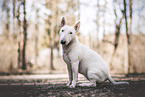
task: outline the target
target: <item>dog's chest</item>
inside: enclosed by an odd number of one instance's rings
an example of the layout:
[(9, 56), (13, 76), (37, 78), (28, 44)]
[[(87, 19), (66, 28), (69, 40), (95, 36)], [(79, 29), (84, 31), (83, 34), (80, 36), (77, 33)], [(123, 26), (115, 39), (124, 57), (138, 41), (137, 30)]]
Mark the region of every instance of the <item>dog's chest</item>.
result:
[(69, 65), (70, 63), (70, 59), (68, 55), (69, 54), (63, 54), (63, 59), (66, 63), (67, 64)]

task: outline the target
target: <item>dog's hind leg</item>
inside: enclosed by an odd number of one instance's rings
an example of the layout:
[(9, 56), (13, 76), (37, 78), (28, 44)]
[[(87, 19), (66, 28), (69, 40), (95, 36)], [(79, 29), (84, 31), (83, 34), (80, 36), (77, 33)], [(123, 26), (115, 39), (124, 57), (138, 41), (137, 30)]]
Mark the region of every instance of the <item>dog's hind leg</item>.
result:
[(78, 84), (78, 86), (82, 86), (91, 87), (91, 86), (96, 87), (96, 83), (93, 83), (89, 82), (91, 83), (86, 83)]
[(78, 86), (85, 86), (90, 87), (91, 86), (96, 87), (96, 80), (91, 80), (89, 81), (91, 82), (87, 83), (78, 84)]
[(100, 79), (96, 73), (95, 73), (91, 70), (89, 71), (88, 71), (87, 75), (87, 79), (91, 82), (89, 83), (83, 83), (78, 85), (81, 86), (89, 86), (87, 87), (91, 86), (95, 86), (96, 88), (96, 82), (100, 83), (101, 82), (103, 81), (100, 81)]

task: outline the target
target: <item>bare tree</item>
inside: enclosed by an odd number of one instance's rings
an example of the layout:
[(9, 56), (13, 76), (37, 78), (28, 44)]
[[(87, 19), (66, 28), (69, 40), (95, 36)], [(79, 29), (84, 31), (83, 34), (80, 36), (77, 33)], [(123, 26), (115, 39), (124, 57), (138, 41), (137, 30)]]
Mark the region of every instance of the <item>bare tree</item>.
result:
[(66, 9), (63, 9), (59, 8), (59, 5), (62, 3), (58, 1), (60, 0), (53, 0), (51, 1), (46, 1), (46, 5), (49, 10), (51, 10), (51, 15), (48, 16), (48, 20), (47, 22), (49, 26), (47, 30), (49, 39), (49, 43), (48, 47), (50, 47), (50, 69), (53, 70), (55, 69), (54, 66), (53, 62), (54, 58), (53, 50), (56, 48), (58, 51), (59, 49), (59, 31), (60, 27), (57, 25), (60, 18), (59, 16), (64, 16), (64, 14), (66, 18), (68, 18), (67, 24), (70, 25), (74, 24), (75, 21), (73, 20), (75, 20), (74, 13), (77, 9), (78, 8), (77, 3), (78, 1), (71, 0), (63, 2), (64, 5), (64, 2), (67, 6)]
[(48, 43), (47, 47), (50, 47), (50, 68), (51, 70), (55, 70), (54, 66), (52, 65), (54, 65), (53, 62), (54, 56), (53, 56), (54, 42), (54, 30), (55, 22), (56, 18), (54, 17), (55, 13), (54, 11), (56, 10), (54, 10), (56, 7), (56, 3), (55, 5), (56, 0), (50, 1), (48, 1), (46, 0), (46, 7), (51, 10), (52, 14), (51, 12), (51, 15), (48, 16), (48, 20), (47, 21), (48, 25), (47, 30), (47, 34), (49, 39), (49, 43)]
[[(130, 16), (129, 16), (129, 25), (128, 25), (129, 31), (128, 31), (131, 34), (132, 33), (132, 0), (129, 0), (129, 10), (130, 12), (129, 12)], [(130, 50), (129, 50), (130, 41), (128, 41), (128, 61), (129, 61), (128, 63), (129, 63), (129, 66), (128, 66), (128, 73), (130, 73), (130, 68), (131, 68), (131, 60), (130, 60)], [(128, 37), (129, 38), (129, 37)], [(129, 39), (128, 39), (129, 40)]]
[(130, 22), (129, 22), (130, 34), (132, 33), (132, 0), (129, 0), (129, 4), (130, 14)]
[(23, 46), (22, 59), (22, 68), (24, 71), (27, 67), (26, 66), (26, 52), (27, 38), (27, 26), (26, 13), (26, 0), (23, 0), (23, 4), (22, 2), (24, 10), (23, 12), (24, 16), (23, 25), (23, 37), (24, 35), (23, 42)]
[(99, 0), (97, 0), (97, 9), (98, 9), (96, 17), (97, 17), (96, 23), (97, 25), (97, 42), (99, 39), (99, 29), (100, 27), (99, 22), (100, 16), (99, 15), (100, 11), (100, 7)]
[(127, 7), (126, 0), (124, 0), (123, 4), (124, 6), (124, 12), (125, 24), (126, 30), (125, 43), (126, 50), (125, 51), (125, 58), (124, 69), (125, 73), (128, 73), (129, 71), (128, 72), (130, 63), (129, 52), (129, 43), (130, 45), (129, 36), (128, 26), (127, 15)]
[(17, 23), (18, 27), (18, 31), (17, 35), (18, 35), (17, 39), (18, 45), (18, 68), (22, 67), (21, 66), (21, 56), (22, 58), (21, 49), (21, 38), (20, 40), (21, 34), (21, 22), (19, 18), (20, 18), (20, 8), (21, 4), (18, 5), (17, 13), (16, 17), (18, 22)]
[(103, 13), (103, 38), (105, 35), (105, 29), (106, 25), (105, 22), (106, 24), (105, 18), (106, 20), (105, 15), (107, 7), (107, 1), (105, 0), (105, 3), (103, 7), (104, 8)]
[(35, 65), (37, 65), (37, 61), (38, 53), (38, 42), (39, 28), (39, 9), (37, 9), (36, 12), (37, 21), (35, 25), (36, 32), (35, 35)]
[(124, 14), (125, 20), (126, 32), (127, 39), (128, 45), (130, 43), (129, 40), (129, 35), (128, 26), (127, 13), (127, 7), (126, 0), (124, 0)]
[(78, 12), (78, 20), (80, 20), (80, 0), (77, 0), (77, 4), (78, 10), (77, 8)]
[(13, 33), (15, 37), (15, 1), (17, 0), (13, 0)]
[[(113, 70), (112, 61), (113, 63), (113, 58), (114, 56), (119, 43), (120, 30), (122, 22), (123, 16), (120, 18), (118, 17), (116, 9), (116, 5), (117, 1), (114, 0), (113, 2), (113, 6), (115, 18), (115, 22), (114, 20), (115, 24), (115, 38), (113, 43), (112, 43), (114, 47), (114, 49), (111, 57), (110, 64), (110, 70)], [(119, 23), (117, 23), (117, 20), (119, 20)], [(120, 8), (120, 10), (121, 10), (121, 9)]]
[(54, 42), (55, 36), (55, 31), (54, 33), (55, 29), (54, 31), (56, 20), (57, 16), (56, 18), (57, 6), (57, 0), (54, 0), (51, 2), (53, 6), (51, 6), (52, 10), (51, 8), (52, 12), (51, 22), (50, 35), (50, 51), (51, 49), (50, 58), (50, 68), (51, 70), (55, 70), (53, 62), (54, 57), (53, 54), (54, 47), (55, 41)]
[(2, 7), (2, 11), (6, 10), (6, 17), (7, 19), (6, 20), (4, 33), (3, 33), (6, 38), (8, 39), (9, 38), (10, 24), (10, 8), (8, 4), (7, 5), (8, 0), (4, 0), (3, 3)]

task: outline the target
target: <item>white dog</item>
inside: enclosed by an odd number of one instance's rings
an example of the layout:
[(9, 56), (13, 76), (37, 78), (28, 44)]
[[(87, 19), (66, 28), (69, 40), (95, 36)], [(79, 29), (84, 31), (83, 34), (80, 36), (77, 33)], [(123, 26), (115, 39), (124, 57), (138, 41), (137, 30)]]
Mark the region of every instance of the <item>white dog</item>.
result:
[(84, 75), (90, 82), (91, 83), (84, 83), (79, 85), (82, 86), (96, 86), (96, 83), (101, 83), (108, 79), (111, 82), (115, 85), (118, 84), (128, 84), (128, 82), (115, 82), (111, 77), (109, 74), (108, 68), (106, 63), (103, 60), (97, 53), (85, 46), (79, 42), (76, 36), (76, 34), (78, 31), (80, 26), (80, 22), (77, 22), (74, 27), (67, 26), (65, 20), (64, 16), (61, 21), (61, 28), (59, 34), (60, 32), (60, 43), (62, 44), (63, 52), (63, 58), (65, 62), (67, 65), (67, 67), (69, 75), (69, 83), (66, 85), (69, 86), (71, 88), (75, 88), (78, 77), (78, 72)]

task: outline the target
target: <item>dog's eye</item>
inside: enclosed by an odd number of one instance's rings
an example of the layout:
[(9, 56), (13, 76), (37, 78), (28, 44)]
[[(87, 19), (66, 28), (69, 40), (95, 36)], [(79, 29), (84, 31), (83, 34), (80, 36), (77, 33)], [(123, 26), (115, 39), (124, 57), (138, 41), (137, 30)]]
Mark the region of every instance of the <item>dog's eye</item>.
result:
[(61, 31), (64, 32), (64, 30)]
[(72, 34), (72, 32), (69, 33)]

